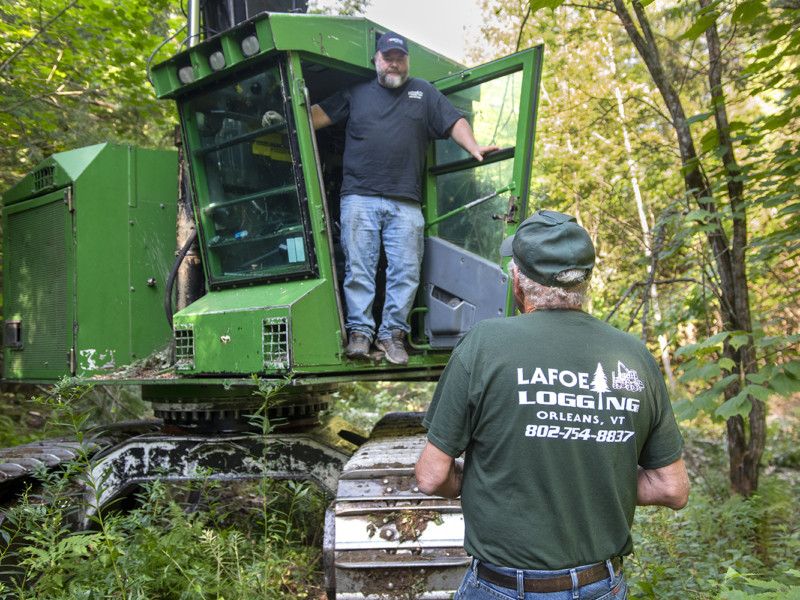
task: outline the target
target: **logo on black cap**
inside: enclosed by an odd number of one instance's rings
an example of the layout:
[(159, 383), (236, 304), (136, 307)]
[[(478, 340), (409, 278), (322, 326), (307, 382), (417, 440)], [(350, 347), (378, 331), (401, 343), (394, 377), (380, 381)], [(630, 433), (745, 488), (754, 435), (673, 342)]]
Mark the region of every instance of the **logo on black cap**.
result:
[(407, 55), (408, 53), (407, 43), (405, 38), (393, 32), (387, 32), (381, 36), (376, 45), (376, 49), (382, 53), (392, 50), (399, 50)]

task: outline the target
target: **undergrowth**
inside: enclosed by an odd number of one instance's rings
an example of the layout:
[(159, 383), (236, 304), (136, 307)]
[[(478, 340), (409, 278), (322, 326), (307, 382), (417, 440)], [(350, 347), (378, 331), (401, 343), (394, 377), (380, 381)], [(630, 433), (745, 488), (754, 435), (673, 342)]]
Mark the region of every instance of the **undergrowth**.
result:
[[(759, 598), (763, 600), (800, 598), (800, 475), (795, 465), (784, 467), (772, 459), (773, 451), (766, 454), (767, 465), (761, 478), (758, 491), (747, 498), (731, 494), (727, 471), (727, 448), (717, 427), (682, 424), (687, 443), (684, 455), (692, 482), (689, 504), (679, 512), (657, 507), (638, 507), (633, 528), (634, 554), (625, 561), (631, 598), (666, 599), (720, 599)], [(769, 437), (771, 448), (777, 448), (800, 443), (797, 429), (773, 428)]]
[[(89, 514), (94, 526), (85, 532), (75, 527), (77, 512), (86, 511), (103, 490), (103, 476), (91, 456), (92, 436), (84, 432), (87, 421), (82, 395), (88, 390), (65, 383), (44, 403), (47, 410), (62, 416), (61, 426), (69, 428), (80, 442), (79, 457), (60, 472), (40, 472), (37, 485), (26, 490), (15, 511), (4, 514), (2, 560), (4, 575), (0, 580), (0, 598), (39, 599), (96, 599), (105, 598), (190, 600), (324, 598), (321, 561), (324, 512), (328, 499), (309, 483), (276, 481), (265, 476), (252, 482), (219, 482), (210, 472), (198, 473), (196, 481), (177, 486), (158, 479), (140, 486), (134, 507)], [(687, 443), (684, 455), (692, 482), (689, 505), (679, 512), (657, 507), (638, 508), (633, 529), (635, 552), (624, 561), (632, 599), (696, 600), (800, 600), (800, 480), (797, 448), (800, 444), (797, 413), (771, 421), (759, 490), (749, 498), (731, 495), (723, 427), (710, 423), (681, 424)], [(344, 389), (333, 411), (344, 417), (361, 413), (361, 425), (369, 429), (385, 411), (425, 410), (429, 390), (405, 384), (399, 388), (386, 384), (371, 384)], [(252, 418), (256, 436), (266, 439), (276, 424), (267, 417), (274, 389), (258, 384), (264, 405)]]
[[(319, 582), (321, 532), (326, 500), (310, 483), (274, 480), (266, 476), (251, 482), (219, 482), (209, 472), (197, 474), (197, 480), (179, 486), (156, 479), (140, 486), (133, 509), (113, 508), (99, 512), (93, 509), (104, 488), (104, 470), (92, 458), (92, 436), (83, 429), (88, 413), (75, 409), (88, 389), (65, 381), (44, 401), (69, 425), (79, 443), (78, 456), (59, 472), (39, 472), (37, 485), (28, 488), (14, 510), (6, 512), (2, 528), (2, 575), (0, 598), (31, 599), (138, 599), (213, 600), (253, 598), (274, 599), (320, 596), (314, 582)], [(258, 436), (266, 438), (274, 427), (267, 414), (274, 388), (259, 386), (264, 401), (261, 410), (251, 417)], [(75, 526), (82, 514), (93, 526), (87, 530)]]

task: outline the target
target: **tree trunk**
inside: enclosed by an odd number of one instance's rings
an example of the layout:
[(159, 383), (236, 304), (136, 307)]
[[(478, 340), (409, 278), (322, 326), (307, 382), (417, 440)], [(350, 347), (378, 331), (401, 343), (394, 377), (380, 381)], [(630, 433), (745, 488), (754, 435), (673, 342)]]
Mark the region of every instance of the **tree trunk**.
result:
[[(714, 225), (706, 234), (717, 267), (720, 291), (720, 310), (725, 330), (752, 332), (745, 258), (747, 239), (747, 225), (741, 182), (735, 181), (733, 175), (738, 173), (728, 128), (727, 114), (721, 82), (720, 48), (715, 24), (706, 33), (709, 45), (709, 78), (720, 144), (726, 147), (724, 162), (728, 183), (728, 191), (731, 207), (733, 240), (730, 244), (717, 211), (712, 189), (700, 168), (700, 163), (680, 98), (665, 73), (653, 33), (641, 3), (632, 3), (636, 21), (631, 18), (624, 0), (613, 0), (615, 11), (630, 38), (646, 65), (667, 106), (677, 137), (682, 163), (685, 189), (695, 200), (700, 208), (709, 212), (708, 224)], [(751, 410), (749, 414), (749, 441), (747, 436), (745, 419), (740, 416), (732, 417), (727, 424), (731, 488), (733, 492), (748, 495), (757, 489), (759, 467), (766, 439), (765, 410), (762, 402), (750, 396)], [(747, 343), (735, 349), (726, 343), (723, 347), (723, 356), (734, 361), (739, 378), (725, 388), (724, 396), (727, 401), (737, 395), (746, 383), (746, 375), (757, 371), (751, 337)], [(701, 4), (706, 4), (708, 0), (700, 0)]]
[[(726, 178), (733, 224), (732, 229), (733, 235), (730, 257), (732, 276), (734, 310), (730, 316), (731, 328), (752, 333), (752, 327), (747, 278), (745, 251), (747, 244), (747, 221), (744, 203), (744, 185), (736, 176), (740, 172), (733, 149), (722, 82), (722, 61), (720, 43), (715, 23), (706, 30), (709, 56), (709, 84), (720, 146), (725, 149), (722, 159)], [(750, 433), (749, 441), (746, 434), (744, 419), (739, 416), (729, 419), (727, 425), (729, 448), (730, 479), (733, 492), (748, 495), (757, 489), (760, 463), (766, 441), (766, 412), (763, 403), (750, 394), (751, 409), (748, 416)], [(747, 374), (758, 372), (752, 336), (747, 343), (735, 350), (725, 345), (726, 354), (736, 362), (743, 381)], [(734, 397), (733, 389), (725, 389), (725, 398)], [(698, 0), (703, 9), (709, 5), (709, 0)]]

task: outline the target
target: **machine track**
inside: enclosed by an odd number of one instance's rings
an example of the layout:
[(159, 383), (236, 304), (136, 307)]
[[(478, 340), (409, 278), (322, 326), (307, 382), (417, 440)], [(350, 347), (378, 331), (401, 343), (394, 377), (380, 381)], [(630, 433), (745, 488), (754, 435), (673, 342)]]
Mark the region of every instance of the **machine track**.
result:
[(359, 448), (345, 466), (339, 478), (336, 500), (327, 512), (324, 550), (328, 597), (340, 600), (389, 600), (414, 598), (428, 600), (449, 599), (458, 588), (470, 558), (463, 548), (464, 527), (460, 501), (426, 496), (419, 491), (414, 475), (414, 466), (425, 443), (425, 431), (421, 424), (424, 413), (388, 413), (374, 428), (367, 442)]
[[(391, 413), (381, 419), (368, 437), (341, 419), (331, 417), (313, 427), (273, 432), (268, 437), (248, 432), (210, 433), (182, 432), (158, 419), (123, 423), (96, 430), (91, 442), (92, 476), (104, 482), (100, 498), (87, 490), (79, 504), (86, 507), (77, 518), (77, 528), (89, 527), (88, 514), (135, 490), (138, 485), (154, 479), (173, 482), (195, 480), (201, 472), (205, 478), (224, 480), (253, 479), (266, 475), (278, 479), (310, 480), (335, 498), (326, 512), (323, 548), (326, 585), (329, 600), (390, 600), (399, 599), (442, 600), (452, 597), (470, 560), (463, 548), (463, 518), (459, 501), (426, 496), (419, 491), (414, 476), (414, 465), (425, 443), (425, 430), (420, 426), (424, 413)], [(80, 446), (73, 438), (61, 437), (0, 450), (0, 526), (19, 495), (41, 469), (58, 469), (80, 456)]]

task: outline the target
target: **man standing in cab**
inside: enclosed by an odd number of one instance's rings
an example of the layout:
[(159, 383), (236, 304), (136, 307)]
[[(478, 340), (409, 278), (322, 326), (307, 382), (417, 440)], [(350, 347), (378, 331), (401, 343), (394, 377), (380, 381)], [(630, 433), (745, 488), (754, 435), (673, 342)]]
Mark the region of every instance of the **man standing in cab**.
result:
[[(312, 120), (315, 130), (346, 120), (341, 197), (341, 240), (345, 256), (345, 277), (343, 286), (347, 308), (348, 341), (345, 352), (349, 358), (366, 358), (373, 340), (391, 364), (404, 365), (409, 361), (403, 338), (410, 330), (408, 318), (419, 283), (422, 257), (424, 220), (421, 211), (423, 172), (427, 147), (431, 140), (450, 137), (479, 162), (485, 153), (500, 149), (496, 146), (479, 146), (467, 121), (449, 101), (430, 82), (410, 76), (407, 39), (390, 31), (378, 39), (374, 61), (377, 78), (353, 85), (312, 106)], [(382, 245), (387, 261), (385, 298), (380, 325), (377, 332), (372, 312), (376, 288), (376, 273)]]

